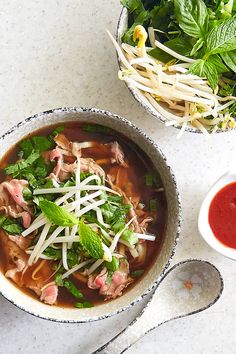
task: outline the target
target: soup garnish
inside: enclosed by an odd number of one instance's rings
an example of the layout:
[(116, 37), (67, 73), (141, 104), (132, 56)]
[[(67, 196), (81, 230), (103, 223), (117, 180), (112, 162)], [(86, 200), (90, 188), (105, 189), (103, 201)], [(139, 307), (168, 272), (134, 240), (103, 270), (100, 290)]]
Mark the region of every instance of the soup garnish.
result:
[(122, 295), (123, 290), (135, 283), (147, 270), (160, 248), (165, 224), (166, 201), (161, 181), (147, 156), (132, 143), (127, 143), (123, 137), (110, 129), (102, 126), (67, 122), (65, 126), (47, 127), (22, 140), (4, 156), (1, 163), (0, 226), (0, 240), (1, 244), (0, 265), (5, 275), (25, 291), (33, 293), (43, 302), (51, 305), (74, 306), (78, 308), (90, 307), (104, 300), (110, 300)]
[(127, 83), (141, 98), (145, 104), (158, 114), (165, 117), (167, 126), (176, 126), (181, 127), (178, 137), (182, 135), (187, 127), (194, 127), (206, 135), (210, 132), (215, 132), (219, 129), (226, 130), (236, 128), (236, 42), (235, 38), (236, 28), (236, 10), (235, 1), (183, 0), (156, 0), (152, 1), (136, 0), (120, 0), (121, 4), (127, 8), (128, 14), (128, 27), (121, 39), (121, 45), (109, 34), (115, 46), (120, 62), (119, 78)]

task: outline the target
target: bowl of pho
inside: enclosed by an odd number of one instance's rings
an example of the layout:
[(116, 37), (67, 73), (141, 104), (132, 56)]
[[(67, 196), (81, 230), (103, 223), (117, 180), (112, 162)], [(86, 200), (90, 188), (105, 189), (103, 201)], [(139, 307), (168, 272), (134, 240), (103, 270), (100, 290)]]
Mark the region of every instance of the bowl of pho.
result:
[(167, 268), (174, 252), (179, 234), (181, 219), (181, 211), (178, 192), (174, 176), (163, 154), (154, 142), (127, 120), (102, 110), (77, 108), (62, 108), (41, 113), (26, 119), (0, 137), (1, 156), (0, 165), (0, 186), (1, 190), (0, 207), (0, 293), (18, 307), (38, 317), (61, 322), (86, 322), (105, 318), (122, 311), (138, 301), (156, 285)]
[(125, 82), (136, 100), (150, 113), (167, 126), (173, 126), (180, 129), (179, 138), (185, 131), (205, 134), (228, 131), (236, 127), (236, 43), (235, 39), (236, 31), (236, 9), (234, 0), (225, 1), (181, 0), (155, 1), (133, 0), (129, 1), (121, 0), (123, 7), (120, 17), (117, 30), (117, 38), (115, 39), (108, 33), (116, 49), (119, 63), (119, 79)]

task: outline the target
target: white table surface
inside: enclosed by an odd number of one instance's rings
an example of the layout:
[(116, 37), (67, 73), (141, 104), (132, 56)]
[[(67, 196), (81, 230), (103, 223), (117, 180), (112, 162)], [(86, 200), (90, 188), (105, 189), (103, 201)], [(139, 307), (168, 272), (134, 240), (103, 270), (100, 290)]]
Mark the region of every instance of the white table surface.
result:
[[(166, 155), (176, 174), (182, 199), (184, 220), (180, 240), (172, 264), (184, 259), (193, 257), (209, 260), (217, 266), (224, 276), (225, 288), (222, 297), (212, 308), (193, 316), (167, 323), (149, 334), (127, 352), (152, 354), (197, 353), (236, 353), (236, 270), (235, 263), (214, 252), (202, 239), (197, 230), (197, 219), (199, 207), (206, 192), (215, 179), (227, 170), (235, 159), (236, 146), (235, 142), (236, 132), (216, 135), (209, 141), (197, 134), (185, 134), (181, 140), (176, 140), (177, 129), (166, 127), (147, 114), (134, 100), (123, 83), (117, 79), (117, 65), (115, 51), (105, 32), (107, 28), (114, 34), (121, 7), (118, 0), (63, 0), (35, 0), (31, 1), (13, 0), (0, 0), (0, 31), (1, 35), (0, 64), (0, 99), (1, 105), (0, 134), (24, 118), (38, 112), (62, 106), (93, 106), (109, 110), (129, 119), (147, 132), (158, 144)], [(110, 319), (88, 324), (75, 325), (58, 324), (38, 319), (19, 310), (0, 296), (0, 353), (9, 354), (23, 353), (28, 354), (55, 353), (68, 354), (89, 353), (124, 328), (137, 314), (144, 305), (145, 301), (128, 311)]]

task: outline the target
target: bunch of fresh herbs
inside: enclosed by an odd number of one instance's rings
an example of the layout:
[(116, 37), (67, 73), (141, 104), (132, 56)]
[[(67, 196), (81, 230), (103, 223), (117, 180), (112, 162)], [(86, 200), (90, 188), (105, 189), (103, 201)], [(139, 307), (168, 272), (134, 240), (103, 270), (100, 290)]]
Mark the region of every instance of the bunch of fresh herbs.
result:
[[(189, 68), (190, 73), (195, 74), (201, 77), (206, 77), (213, 90), (216, 89), (220, 75), (224, 74), (227, 78), (228, 82), (228, 91), (231, 95), (235, 94), (236, 64), (236, 0), (226, 0), (222, 1), (216, 0), (128, 0), (121, 0), (121, 4), (127, 8), (129, 13), (128, 29), (123, 36), (122, 41), (134, 45), (133, 38), (133, 32), (136, 25), (141, 24), (147, 29), (152, 26), (156, 31), (157, 39), (171, 49), (180, 54), (197, 60)], [(174, 58), (157, 47), (149, 51), (149, 54), (159, 60), (166, 63)], [(231, 106), (231, 113), (235, 111), (235, 107), (233, 111)]]

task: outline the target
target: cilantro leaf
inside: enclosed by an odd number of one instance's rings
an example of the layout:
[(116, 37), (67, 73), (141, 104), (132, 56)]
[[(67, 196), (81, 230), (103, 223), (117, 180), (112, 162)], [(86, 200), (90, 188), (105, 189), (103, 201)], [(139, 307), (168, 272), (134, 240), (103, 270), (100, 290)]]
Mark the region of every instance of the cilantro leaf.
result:
[(187, 34), (192, 37), (199, 38), (204, 38), (208, 28), (208, 12), (207, 8), (205, 4), (202, 0), (174, 0), (176, 17), (179, 23), (180, 28)]
[(57, 286), (63, 287), (64, 286), (64, 282), (62, 278), (62, 274), (57, 274), (55, 277), (55, 282)]
[(80, 242), (83, 247), (89, 254), (92, 258), (97, 259), (102, 259), (104, 254), (104, 250), (103, 249), (101, 240), (95, 231), (94, 231), (87, 225), (82, 221), (80, 221), (79, 224), (79, 232)]
[(108, 127), (102, 126), (103, 125), (93, 124), (84, 124), (82, 128), (83, 130), (87, 132), (100, 133), (107, 133), (111, 131), (112, 130)]
[(65, 128), (65, 126), (58, 126), (51, 134), (52, 137), (54, 137), (63, 132)]
[(23, 228), (15, 220), (3, 215), (0, 215), (0, 228), (1, 228), (7, 232), (7, 233), (12, 234), (21, 234), (23, 232)]
[(73, 215), (61, 207), (57, 205), (53, 202), (45, 199), (39, 202), (39, 206), (43, 213), (48, 219), (50, 222), (56, 225), (61, 226), (67, 227), (68, 226), (72, 226), (78, 224), (79, 220)]
[(131, 230), (127, 229), (125, 230), (124, 231), (121, 236), (121, 239), (126, 241), (131, 245), (133, 246), (134, 245), (138, 243), (138, 238)]
[(110, 262), (104, 262), (104, 264), (107, 269), (107, 270), (115, 272), (117, 269), (118, 271), (119, 265), (119, 261), (116, 257), (112, 256), (112, 261)]
[(62, 253), (61, 249), (55, 249), (51, 247), (47, 247), (45, 251), (43, 252), (44, 254), (45, 255), (55, 260), (60, 260), (62, 257)]
[(75, 298), (80, 299), (84, 299), (84, 295), (79, 291), (72, 281), (68, 280), (65, 280), (63, 283), (63, 285)]
[(141, 270), (136, 270), (132, 272), (131, 271), (131, 275), (130, 273), (131, 277), (136, 279), (137, 278), (138, 278), (143, 275), (144, 271), (143, 269), (139, 269)]
[(6, 174), (9, 175), (13, 174), (13, 177), (17, 177), (21, 172), (30, 166), (40, 157), (40, 153), (38, 151), (34, 151), (34, 149), (31, 154), (25, 160), (21, 160), (18, 162), (17, 163), (8, 165), (5, 169)]
[(81, 302), (77, 302), (75, 305), (76, 308), (90, 308), (94, 306), (91, 302), (85, 301), (83, 303)]
[(41, 153), (42, 152), (48, 150), (53, 147), (52, 146), (53, 142), (49, 140), (50, 139), (45, 136), (35, 136), (30, 139), (26, 139), (21, 141), (19, 144), (20, 148), (23, 153), (23, 157), (26, 158), (35, 150), (36, 150)]
[(84, 296), (78, 289), (71, 280), (63, 280), (62, 278), (62, 274), (57, 274), (55, 277), (55, 281), (56, 285), (61, 286), (59, 287), (64, 287), (77, 299), (83, 300), (84, 298)]

